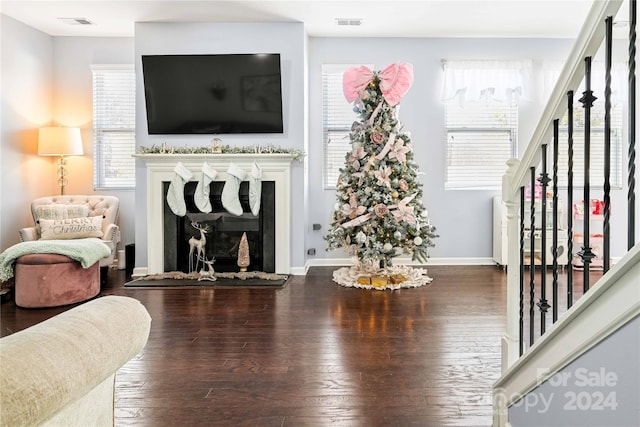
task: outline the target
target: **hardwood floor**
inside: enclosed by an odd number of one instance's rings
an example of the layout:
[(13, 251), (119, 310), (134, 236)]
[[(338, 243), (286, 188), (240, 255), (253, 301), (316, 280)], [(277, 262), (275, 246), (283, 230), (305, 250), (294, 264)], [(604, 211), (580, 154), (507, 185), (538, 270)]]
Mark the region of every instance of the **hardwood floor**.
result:
[[(331, 281), (332, 267), (312, 268), (306, 277), (294, 276), (283, 289), (124, 289), (124, 271), (111, 271), (101, 295), (116, 294), (137, 298), (146, 306), (153, 319), (149, 340), (143, 352), (118, 372), (116, 383), (116, 426), (489, 426), (491, 422), (491, 388), (500, 371), (500, 339), (505, 329), (506, 273), (494, 266), (435, 266), (427, 268), (434, 281), (427, 287), (389, 291), (374, 291), (340, 287)], [(1, 336), (18, 331), (67, 309), (20, 309), (9, 300), (1, 308)]]

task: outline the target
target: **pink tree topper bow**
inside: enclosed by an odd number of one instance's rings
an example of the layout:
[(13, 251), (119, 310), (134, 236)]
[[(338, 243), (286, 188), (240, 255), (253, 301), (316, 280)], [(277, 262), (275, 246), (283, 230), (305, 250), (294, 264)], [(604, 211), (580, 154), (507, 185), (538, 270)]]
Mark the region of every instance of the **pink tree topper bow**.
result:
[[(396, 106), (412, 85), (414, 78), (413, 68), (412, 64), (406, 63), (395, 63), (390, 65), (378, 74), (380, 81), (380, 89), (385, 99), (390, 106)], [(348, 68), (343, 75), (343, 89), (346, 99), (350, 102), (355, 101), (370, 82), (373, 80), (374, 72), (365, 66)]]

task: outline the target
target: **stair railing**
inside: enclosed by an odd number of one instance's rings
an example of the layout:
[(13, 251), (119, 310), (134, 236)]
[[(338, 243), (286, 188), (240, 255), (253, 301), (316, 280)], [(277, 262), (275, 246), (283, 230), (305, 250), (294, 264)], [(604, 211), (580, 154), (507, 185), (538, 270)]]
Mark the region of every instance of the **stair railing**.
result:
[[(502, 364), (503, 372), (525, 352), (525, 333), (524, 329), (525, 295), (529, 290), (529, 346), (533, 345), (535, 336), (534, 319), (536, 305), (540, 314), (540, 336), (545, 332), (547, 311), (552, 308), (552, 322), (558, 321), (558, 269), (567, 267), (567, 307), (571, 307), (574, 298), (572, 282), (573, 224), (572, 217), (574, 172), (583, 173), (585, 209), (583, 245), (579, 252), (584, 268), (583, 278), (584, 292), (589, 290), (590, 264), (595, 255), (590, 245), (589, 234), (590, 166), (591, 135), (590, 120), (591, 107), (596, 99), (591, 88), (591, 60), (605, 41), (605, 122), (604, 233), (605, 273), (609, 266), (609, 190), (610, 159), (611, 55), (613, 18), (622, 4), (622, 0), (607, 0), (594, 2), (528, 146), (520, 159), (509, 159), (508, 169), (503, 178), (502, 197), (506, 209), (508, 246), (507, 271), (507, 318), (506, 333), (502, 340)], [(635, 214), (632, 210), (635, 204), (635, 94), (635, 48), (635, 0), (630, 0), (629, 71), (629, 139), (628, 218), (629, 250), (635, 243)], [(568, 210), (568, 265), (558, 265), (558, 161), (559, 121), (566, 112), (568, 117), (568, 187), (567, 192)], [(573, 93), (584, 78), (584, 91), (580, 100), (584, 109), (585, 127), (584, 131), (585, 163), (583, 171), (573, 171)], [(553, 223), (549, 228), (552, 233), (552, 288), (551, 301), (547, 300), (546, 266), (547, 212), (547, 186), (552, 183), (552, 205)], [(535, 303), (535, 279), (534, 244), (535, 218), (540, 215), (541, 264), (540, 269), (540, 299)], [(532, 190), (528, 223), (525, 214), (525, 188), (533, 189), (536, 182), (542, 186), (542, 196), (538, 213)], [(524, 252), (529, 250), (529, 265), (528, 290), (525, 284)], [(552, 178), (547, 169), (547, 151), (550, 140), (552, 144)], [(530, 236), (530, 246), (525, 248), (526, 228)], [(536, 171), (540, 165), (540, 175), (536, 178)]]

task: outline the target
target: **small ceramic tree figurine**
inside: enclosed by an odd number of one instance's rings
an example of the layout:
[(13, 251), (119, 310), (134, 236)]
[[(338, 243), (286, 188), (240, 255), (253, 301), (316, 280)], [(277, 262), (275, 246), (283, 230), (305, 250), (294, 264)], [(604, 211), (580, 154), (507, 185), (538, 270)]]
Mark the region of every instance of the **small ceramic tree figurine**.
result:
[(240, 243), (239, 243), (237, 264), (240, 268), (240, 272), (246, 272), (248, 267), (250, 263), (249, 251), (249, 247), (247, 239), (246, 231), (242, 236)]

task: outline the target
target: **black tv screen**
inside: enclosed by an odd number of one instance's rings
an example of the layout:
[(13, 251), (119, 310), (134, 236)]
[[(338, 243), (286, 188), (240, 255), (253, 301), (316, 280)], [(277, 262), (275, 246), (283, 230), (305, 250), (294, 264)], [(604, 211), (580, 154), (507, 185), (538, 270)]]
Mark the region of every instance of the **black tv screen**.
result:
[(280, 54), (225, 54), (220, 55), (142, 55), (142, 62), (148, 129), (149, 134), (228, 134), (251, 133), (283, 133)]

